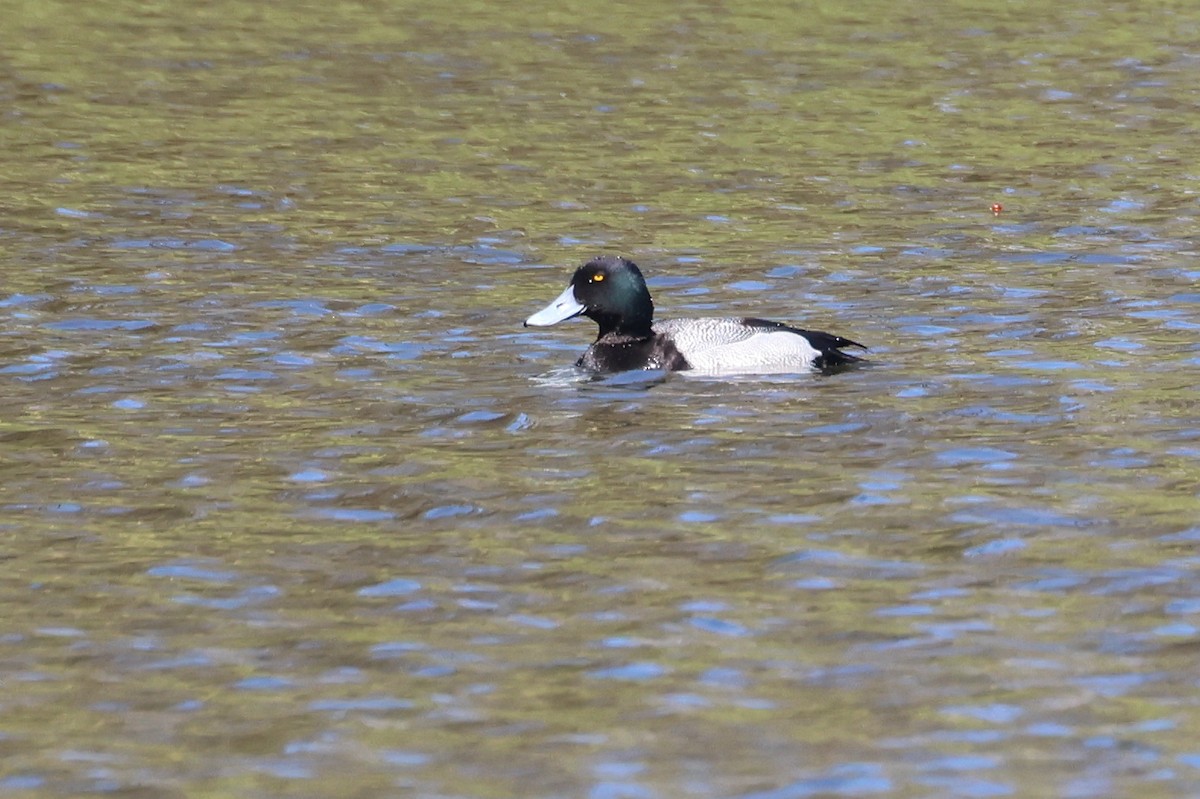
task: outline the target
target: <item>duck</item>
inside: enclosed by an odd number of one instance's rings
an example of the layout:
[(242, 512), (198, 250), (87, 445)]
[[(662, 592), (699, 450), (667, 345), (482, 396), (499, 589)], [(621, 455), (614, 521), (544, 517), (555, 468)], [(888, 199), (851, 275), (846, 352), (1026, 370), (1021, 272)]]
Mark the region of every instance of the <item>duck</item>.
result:
[(599, 324), (598, 337), (574, 365), (597, 375), (635, 370), (689, 371), (702, 374), (720, 375), (818, 372), (831, 373), (865, 359), (843, 351), (847, 348), (867, 349), (865, 345), (837, 335), (793, 327), (787, 324), (756, 318), (733, 317), (654, 320), (654, 304), (641, 271), (634, 262), (622, 256), (604, 255), (588, 261), (576, 270), (565, 290), (544, 308), (525, 319), (525, 327), (550, 326), (582, 315)]

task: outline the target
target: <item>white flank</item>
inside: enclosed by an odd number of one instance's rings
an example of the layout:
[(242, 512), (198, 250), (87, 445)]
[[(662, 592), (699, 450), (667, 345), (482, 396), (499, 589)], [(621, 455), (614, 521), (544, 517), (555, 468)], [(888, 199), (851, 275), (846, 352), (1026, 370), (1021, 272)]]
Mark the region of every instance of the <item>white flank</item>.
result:
[(811, 371), (814, 361), (822, 354), (801, 335), (787, 331), (747, 327), (738, 319), (696, 319), (692, 320), (669, 320), (654, 325), (656, 331), (669, 335), (695, 372), (711, 374), (766, 374)]

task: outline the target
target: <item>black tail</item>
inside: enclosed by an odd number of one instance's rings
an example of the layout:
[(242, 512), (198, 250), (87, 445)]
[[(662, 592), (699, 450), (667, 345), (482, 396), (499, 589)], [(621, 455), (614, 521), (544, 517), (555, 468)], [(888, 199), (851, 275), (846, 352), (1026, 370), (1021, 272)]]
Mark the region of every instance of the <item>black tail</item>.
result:
[(812, 363), (816, 368), (824, 372), (835, 371), (841, 367), (864, 361), (866, 359), (843, 352), (841, 348), (852, 347), (868, 349), (865, 345), (843, 337), (819, 331), (802, 330), (783, 323), (755, 318), (746, 318), (741, 321), (748, 326), (784, 330), (803, 336), (820, 354)]
[(863, 358), (844, 352), (842, 348), (853, 347), (868, 349), (865, 345), (843, 337), (818, 331), (798, 330), (821, 355), (814, 361), (814, 366), (824, 372), (834, 371), (841, 367), (856, 363), (863, 362)]

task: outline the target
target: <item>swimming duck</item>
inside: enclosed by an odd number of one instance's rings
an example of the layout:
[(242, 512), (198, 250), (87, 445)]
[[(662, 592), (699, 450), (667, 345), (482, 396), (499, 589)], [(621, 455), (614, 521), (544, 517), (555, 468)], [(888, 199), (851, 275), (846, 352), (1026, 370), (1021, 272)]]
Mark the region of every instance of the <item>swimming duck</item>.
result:
[(820, 370), (826, 372), (863, 359), (841, 351), (847, 347), (867, 348), (852, 340), (822, 332), (802, 330), (782, 323), (753, 318), (706, 318), (653, 321), (653, 302), (641, 271), (631, 260), (616, 256), (601, 256), (579, 267), (560, 296), (525, 321), (525, 326), (548, 326), (583, 314), (599, 324), (599, 336), (575, 365), (592, 372), (605, 373), (639, 369), (688, 370), (710, 374), (764, 374)]

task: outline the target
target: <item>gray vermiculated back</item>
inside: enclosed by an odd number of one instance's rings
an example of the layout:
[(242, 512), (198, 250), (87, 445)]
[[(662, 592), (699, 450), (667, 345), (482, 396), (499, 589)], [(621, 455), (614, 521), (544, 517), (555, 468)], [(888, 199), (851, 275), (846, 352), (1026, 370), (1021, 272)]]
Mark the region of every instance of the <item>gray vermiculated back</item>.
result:
[(668, 336), (695, 370), (731, 372), (746, 370), (760, 371), (764, 369), (783, 371), (811, 368), (813, 361), (821, 354), (803, 336), (786, 328), (749, 325), (741, 318), (670, 319), (653, 324), (657, 333)]

